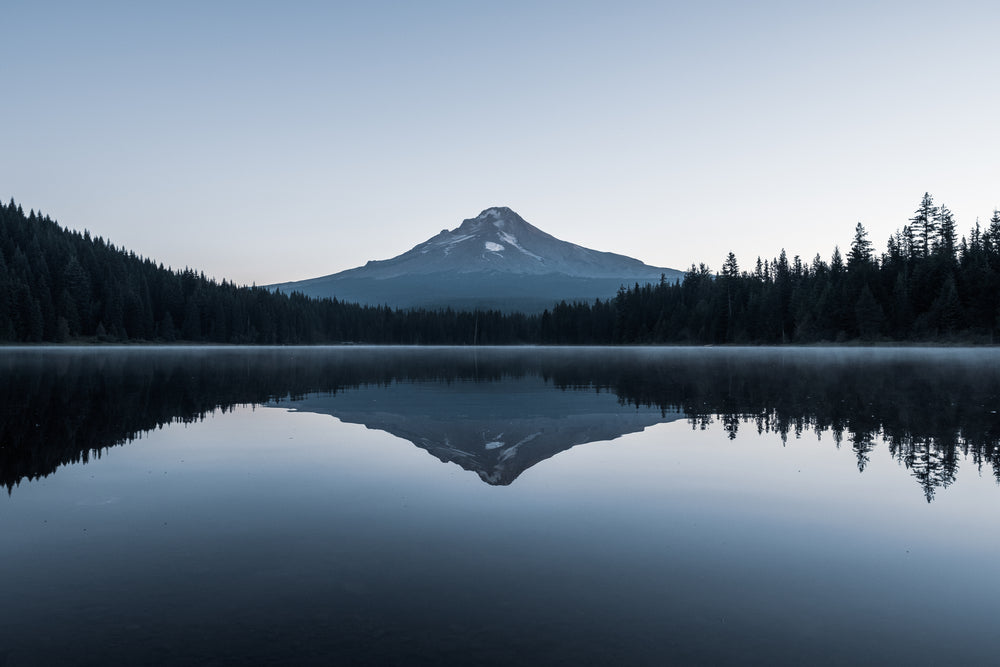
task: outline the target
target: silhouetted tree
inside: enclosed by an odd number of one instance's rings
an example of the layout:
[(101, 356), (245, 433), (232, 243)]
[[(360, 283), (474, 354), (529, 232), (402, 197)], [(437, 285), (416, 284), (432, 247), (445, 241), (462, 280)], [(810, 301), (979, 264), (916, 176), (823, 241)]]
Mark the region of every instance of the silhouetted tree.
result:
[(914, 238), (915, 250), (918, 256), (927, 257), (930, 253), (930, 248), (936, 236), (936, 221), (937, 207), (934, 206), (932, 197), (929, 193), (925, 193), (914, 215), (910, 220)]

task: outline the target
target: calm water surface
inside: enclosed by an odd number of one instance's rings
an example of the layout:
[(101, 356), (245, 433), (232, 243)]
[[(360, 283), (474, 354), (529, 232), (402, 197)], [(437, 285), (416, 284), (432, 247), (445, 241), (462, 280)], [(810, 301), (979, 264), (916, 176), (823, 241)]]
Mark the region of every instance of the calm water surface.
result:
[(0, 478), (9, 493), (0, 500), (0, 665), (491, 664), (997, 664), (1000, 602), (1000, 353), (994, 350), (738, 349), (388, 349), (360, 348), (3, 350), (0, 354)]

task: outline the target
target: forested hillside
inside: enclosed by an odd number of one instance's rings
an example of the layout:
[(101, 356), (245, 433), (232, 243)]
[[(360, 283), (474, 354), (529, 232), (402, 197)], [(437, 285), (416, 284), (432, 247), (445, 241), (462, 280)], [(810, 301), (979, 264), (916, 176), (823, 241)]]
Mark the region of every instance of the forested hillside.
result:
[(383, 307), (362, 307), (333, 299), (313, 300), (299, 294), (281, 295), (259, 287), (237, 286), (224, 280), (220, 284), (191, 269), (175, 271), (91, 235), (63, 229), (48, 217), (32, 211), (27, 214), (14, 202), (0, 206), (0, 340), (11, 342), (62, 342), (85, 339), (106, 342), (148, 341), (171, 342), (180, 341), (245, 344), (307, 344), (344, 342), (470, 344), (476, 339), (484, 345), (528, 341), (537, 335), (527, 318), (516, 314), (507, 316), (494, 312), (454, 312), (396, 311)]
[(613, 303), (588, 306), (559, 304), (542, 324), (542, 341), (555, 343), (594, 342), (635, 343), (804, 343), (851, 340), (996, 342), (1000, 317), (1000, 212), (995, 211), (985, 231), (977, 224), (959, 240), (953, 213), (945, 206), (935, 206), (931, 194), (925, 194), (910, 222), (888, 239), (885, 252), (877, 255), (861, 222), (857, 224), (847, 257), (835, 248), (828, 262), (817, 254), (808, 264), (796, 256), (789, 261), (784, 251), (773, 261), (757, 260), (750, 270), (742, 269), (731, 252), (716, 276), (706, 265), (692, 266), (680, 283), (638, 286), (621, 291)]
[(48, 217), (14, 204), (0, 205), (0, 342), (130, 341), (301, 344), (355, 342), (389, 344), (587, 344), (732, 343), (765, 344), (861, 341), (996, 342), (1000, 318), (1000, 212), (994, 212), (985, 230), (977, 224), (959, 239), (953, 214), (926, 194), (909, 223), (888, 240), (885, 251), (877, 255), (864, 227), (858, 222), (846, 257), (836, 248), (828, 262), (818, 254), (809, 262), (781, 255), (743, 270), (731, 252), (717, 275), (705, 265), (692, 266), (681, 281), (623, 287), (614, 299), (589, 303), (560, 303), (538, 316), (494, 311), (400, 310), (274, 293), (266, 289), (216, 282), (189, 268), (177, 272), (96, 237), (62, 228)]

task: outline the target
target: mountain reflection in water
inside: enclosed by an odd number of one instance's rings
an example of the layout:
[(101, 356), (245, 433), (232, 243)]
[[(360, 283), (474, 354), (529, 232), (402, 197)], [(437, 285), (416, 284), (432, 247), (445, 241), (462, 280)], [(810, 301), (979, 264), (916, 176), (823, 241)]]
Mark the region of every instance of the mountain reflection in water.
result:
[(685, 419), (698, 429), (721, 427), (733, 438), (745, 430), (799, 437), (805, 432), (830, 433), (836, 446), (852, 446), (862, 471), (880, 444), (916, 479), (928, 500), (956, 479), (961, 460), (1000, 479), (1000, 356), (993, 349), (729, 348), (339, 348), (187, 348), (9, 349), (0, 362), (0, 479), (10, 492), (23, 481), (47, 476), (64, 464), (82, 462), (168, 423), (197, 421), (212, 412), (242, 405), (281, 405), (299, 411), (333, 415), (343, 421), (386, 431), (479, 475), (488, 484), (509, 484), (529, 467), (575, 445), (618, 437), (662, 422)]
[(611, 392), (599, 390), (554, 391), (553, 385), (537, 376), (526, 375), (501, 381), (479, 382), (465, 378), (447, 382), (419, 380), (394, 382), (388, 385), (361, 387), (332, 396), (312, 395), (291, 404), (296, 410), (331, 415), (346, 423), (356, 423), (400, 437), (426, 450), (442, 461), (455, 463), (478, 474), (483, 481), (492, 485), (509, 485), (524, 471), (537, 463), (578, 444), (614, 439), (659, 423), (683, 418), (679, 411), (625, 405)]

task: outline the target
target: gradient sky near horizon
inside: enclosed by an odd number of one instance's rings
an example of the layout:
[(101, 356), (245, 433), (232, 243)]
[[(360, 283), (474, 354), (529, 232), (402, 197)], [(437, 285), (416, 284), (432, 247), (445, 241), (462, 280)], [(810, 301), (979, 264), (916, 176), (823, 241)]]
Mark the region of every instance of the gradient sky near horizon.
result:
[(1000, 205), (1000, 4), (993, 2), (473, 2), (36, 2), (0, 5), (0, 75), (5, 93), (0, 109), (0, 195), (176, 268), (190, 266), (217, 278), (263, 284), (320, 276), (398, 254), (492, 205), (508, 205), (530, 222), (565, 241), (640, 258), (649, 264), (682, 269), (700, 261), (717, 270), (730, 249), (747, 269), (757, 257), (830, 255), (835, 245), (849, 246), (856, 221), (864, 223), (877, 248), (911, 216), (925, 190), (955, 211), (962, 234)]

